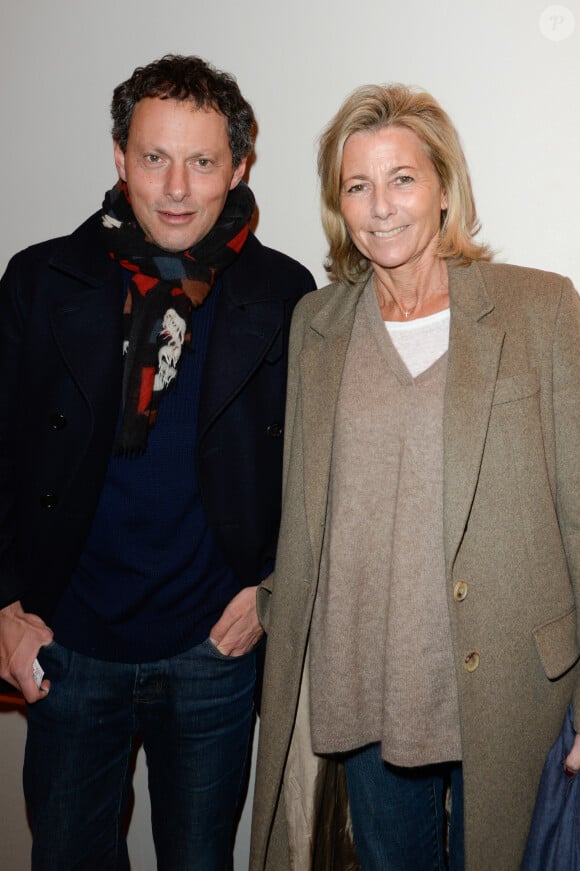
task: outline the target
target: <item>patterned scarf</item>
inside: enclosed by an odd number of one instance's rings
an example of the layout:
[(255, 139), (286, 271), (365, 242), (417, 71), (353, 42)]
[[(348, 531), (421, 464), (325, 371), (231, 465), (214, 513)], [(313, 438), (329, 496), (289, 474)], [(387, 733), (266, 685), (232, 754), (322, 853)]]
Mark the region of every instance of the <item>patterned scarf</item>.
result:
[(204, 238), (190, 249), (177, 253), (164, 251), (149, 240), (137, 222), (131, 207), (126, 184), (120, 180), (104, 197), (102, 222), (105, 242), (110, 257), (131, 273), (123, 315), (125, 366), (123, 384), (123, 413), (115, 450), (120, 456), (133, 456), (145, 453), (149, 430), (154, 426), (162, 394), (175, 384), (183, 345), (190, 339), (190, 317), (192, 308), (199, 306), (208, 294), (217, 275), (230, 265), (240, 252), (248, 236), (249, 224), (255, 205), (254, 195), (243, 182), (229, 192), (224, 208), (216, 224)]

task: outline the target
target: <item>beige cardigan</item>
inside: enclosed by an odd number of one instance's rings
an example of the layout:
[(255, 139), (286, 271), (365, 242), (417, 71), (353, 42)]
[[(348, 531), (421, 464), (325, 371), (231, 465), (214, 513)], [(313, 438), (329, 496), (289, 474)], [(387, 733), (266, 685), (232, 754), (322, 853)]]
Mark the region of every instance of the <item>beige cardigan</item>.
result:
[[(575, 602), (580, 592), (580, 302), (569, 281), (552, 274), (483, 262), (450, 269), (451, 329), (444, 420), (444, 539), (449, 608), (459, 693), (465, 787), (466, 871), (518, 871), (539, 778), (546, 752), (558, 733), (567, 701), (575, 693), (576, 727), (580, 727), (580, 700)], [(337, 284), (309, 295), (297, 306), (291, 338), (282, 523), (274, 583), (268, 578), (259, 593), (259, 611), (269, 635), (263, 699), (250, 866), (253, 871), (309, 871), (312, 852), (307, 829), (317, 821), (313, 787), (335, 779), (324, 762), (314, 785), (294, 764), (297, 710), (306, 700), (300, 693), (323, 536), (335, 408), (359, 288)], [(315, 863), (315, 871), (355, 867), (339, 859)], [(302, 850), (298, 864), (289, 860), (291, 844)], [(285, 804), (291, 795), (292, 828), (288, 829)], [(319, 830), (314, 845), (324, 840)]]

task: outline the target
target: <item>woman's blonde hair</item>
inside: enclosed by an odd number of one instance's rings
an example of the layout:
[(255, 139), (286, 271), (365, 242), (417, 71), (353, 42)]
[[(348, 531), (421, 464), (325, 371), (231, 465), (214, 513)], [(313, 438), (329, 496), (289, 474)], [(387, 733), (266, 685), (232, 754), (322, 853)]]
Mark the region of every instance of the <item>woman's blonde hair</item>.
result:
[(430, 94), (399, 84), (362, 86), (355, 90), (345, 101), (320, 138), (318, 158), (318, 169), (321, 185), (322, 222), (329, 244), (329, 253), (325, 264), (327, 271), (337, 278), (354, 284), (369, 271), (369, 263), (352, 242), (340, 210), (341, 169), (345, 143), (353, 133), (393, 126), (408, 128), (419, 138), (431, 160), (447, 198), (447, 208), (442, 212), (439, 251), (440, 257), (456, 259), (464, 264), (474, 260), (489, 259), (491, 255), (487, 246), (475, 243), (474, 238), (480, 228), (476, 212), (466, 160), (456, 131), (449, 117)]

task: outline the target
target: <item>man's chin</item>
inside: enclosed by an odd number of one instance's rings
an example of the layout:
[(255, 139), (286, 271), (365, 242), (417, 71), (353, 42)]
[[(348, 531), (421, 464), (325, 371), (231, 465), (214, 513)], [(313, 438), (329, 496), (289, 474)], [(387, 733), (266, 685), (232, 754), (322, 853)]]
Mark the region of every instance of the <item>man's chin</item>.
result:
[(169, 253), (181, 253), (193, 247), (199, 240), (197, 236), (173, 235), (164, 234), (157, 236), (149, 236), (149, 240), (159, 248)]

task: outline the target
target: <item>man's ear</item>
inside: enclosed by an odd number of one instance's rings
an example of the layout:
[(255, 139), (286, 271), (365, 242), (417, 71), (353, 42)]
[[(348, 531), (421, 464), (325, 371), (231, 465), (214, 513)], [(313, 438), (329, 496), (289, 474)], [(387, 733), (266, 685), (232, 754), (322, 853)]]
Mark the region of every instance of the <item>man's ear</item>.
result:
[(230, 190), (234, 189), (239, 183), (242, 179), (246, 171), (247, 157), (244, 157), (240, 162), (237, 167), (235, 167), (234, 171), (230, 185)]
[(114, 160), (117, 171), (119, 177), (122, 181), (126, 181), (125, 164), (125, 153), (117, 141), (114, 141)]

